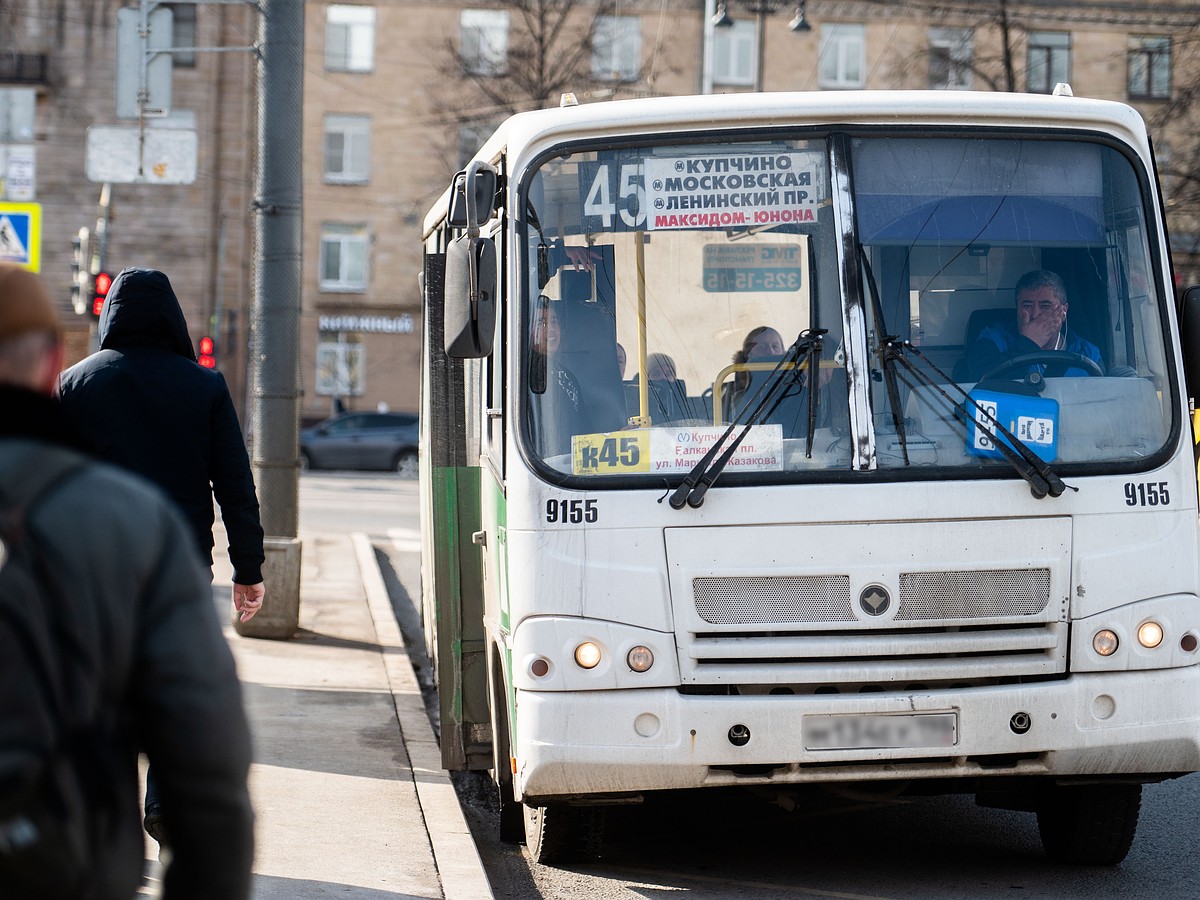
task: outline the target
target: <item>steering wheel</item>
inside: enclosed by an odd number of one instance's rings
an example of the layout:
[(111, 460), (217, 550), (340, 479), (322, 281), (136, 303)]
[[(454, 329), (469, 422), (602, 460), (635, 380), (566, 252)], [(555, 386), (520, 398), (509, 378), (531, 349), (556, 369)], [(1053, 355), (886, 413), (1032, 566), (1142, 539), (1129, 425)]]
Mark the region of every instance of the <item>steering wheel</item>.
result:
[(979, 377), (979, 381), (1024, 375), (1031, 365), (1045, 365), (1047, 369), (1045, 374), (1050, 377), (1058, 377), (1064, 375), (1067, 369), (1078, 368), (1085, 370), (1089, 376), (1102, 377), (1104, 373), (1095, 361), (1079, 353), (1054, 350), (1041, 350), (1034, 352), (1023, 354), (1002, 362)]

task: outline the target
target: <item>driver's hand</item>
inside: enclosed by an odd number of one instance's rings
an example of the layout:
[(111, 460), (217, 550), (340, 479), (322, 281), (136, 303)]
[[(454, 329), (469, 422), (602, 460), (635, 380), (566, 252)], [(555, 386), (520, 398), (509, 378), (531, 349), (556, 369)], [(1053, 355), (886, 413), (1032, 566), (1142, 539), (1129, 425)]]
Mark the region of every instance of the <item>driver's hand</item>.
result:
[(1060, 305), (1041, 313), (1037, 308), (1018, 308), (1017, 312), (1018, 328), (1021, 334), (1043, 349), (1052, 349), (1066, 316), (1066, 310)]
[(564, 250), (571, 264), (576, 272), (585, 271), (591, 271), (595, 268), (595, 264), (602, 259), (600, 252), (589, 247), (567, 246)]

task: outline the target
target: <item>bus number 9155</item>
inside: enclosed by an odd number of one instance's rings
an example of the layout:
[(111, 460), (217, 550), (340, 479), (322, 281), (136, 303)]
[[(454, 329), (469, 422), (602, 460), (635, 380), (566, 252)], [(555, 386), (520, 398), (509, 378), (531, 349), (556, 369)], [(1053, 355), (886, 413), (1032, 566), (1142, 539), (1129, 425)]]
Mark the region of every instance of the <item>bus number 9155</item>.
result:
[(561, 500), (550, 498), (546, 503), (546, 521), (550, 523), (572, 524), (595, 523), (598, 519), (598, 508), (596, 499), (565, 499)]

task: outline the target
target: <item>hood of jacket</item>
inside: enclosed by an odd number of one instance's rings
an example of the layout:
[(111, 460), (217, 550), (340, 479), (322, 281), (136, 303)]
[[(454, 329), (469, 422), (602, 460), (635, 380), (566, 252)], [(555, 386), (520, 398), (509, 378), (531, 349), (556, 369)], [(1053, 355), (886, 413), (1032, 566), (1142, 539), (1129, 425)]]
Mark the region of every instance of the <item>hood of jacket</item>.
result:
[(194, 361), (196, 357), (181, 307), (167, 276), (156, 269), (126, 268), (113, 280), (103, 307), (98, 326), (100, 349), (118, 349), (137, 347), (156, 347), (167, 350)]

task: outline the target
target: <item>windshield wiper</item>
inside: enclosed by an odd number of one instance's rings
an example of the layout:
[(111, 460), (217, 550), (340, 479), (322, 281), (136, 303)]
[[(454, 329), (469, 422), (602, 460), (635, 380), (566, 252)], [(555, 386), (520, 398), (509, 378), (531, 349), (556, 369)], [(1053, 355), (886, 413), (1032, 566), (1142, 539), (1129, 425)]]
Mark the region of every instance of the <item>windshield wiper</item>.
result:
[[(893, 340), (882, 349), (883, 354), (903, 366), (922, 386), (932, 388), (947, 404), (967, 432), (973, 417), (977, 427), (983, 423), (992, 433), (991, 444), (1029, 485), (1034, 498), (1058, 497), (1067, 489), (1078, 491), (1075, 487), (1066, 485), (1047, 463), (930, 360), (909, 341), (898, 342)], [(942, 383), (936, 382), (903, 355), (906, 350), (912, 352), (941, 379)], [(952, 385), (966, 403), (960, 404), (944, 389), (943, 384)]]
[[(945, 382), (953, 385), (973, 411), (978, 423), (980, 415), (993, 434), (992, 445), (1028, 484), (1034, 498), (1059, 497), (1068, 487), (1047, 463), (935, 365), (909, 341), (900, 341), (896, 336), (884, 333), (878, 340), (877, 349), (886, 385), (892, 420), (905, 464), (910, 464), (905, 421), (901, 413), (896, 371), (897, 363), (923, 385), (934, 389), (954, 411), (955, 417), (968, 427), (971, 420), (965, 407), (955, 402), (942, 386), (916, 367), (903, 354), (909, 349)], [(875, 318), (877, 330), (886, 332), (878, 286), (864, 248), (859, 244), (859, 256), (865, 272)]]
[(865, 273), (877, 330), (885, 332), (877, 341), (877, 352), (879, 356), (887, 392), (892, 421), (900, 446), (905, 465), (910, 464), (904, 418), (899, 408), (900, 404), (899, 393), (893, 357), (885, 350), (895, 344), (896, 336), (887, 334), (877, 282), (864, 249), (860, 243), (858, 247), (860, 261)]
[[(810, 391), (808, 410), (808, 431), (806, 453), (811, 456), (816, 415), (816, 373), (823, 347), (823, 336), (828, 332), (824, 329), (808, 329), (799, 335), (754, 394), (734, 414), (726, 430), (687, 475), (669, 498), (670, 507), (681, 510), (685, 504), (698, 509), (703, 503), (705, 494), (726, 466), (751, 427), (774, 411), (787, 394), (788, 389), (799, 382), (802, 371), (807, 371)], [(730, 442), (730, 435), (740, 426), (741, 430), (735, 439)], [(790, 373), (788, 377), (780, 376), (781, 369)], [(802, 356), (805, 360), (803, 368), (799, 365)]]

